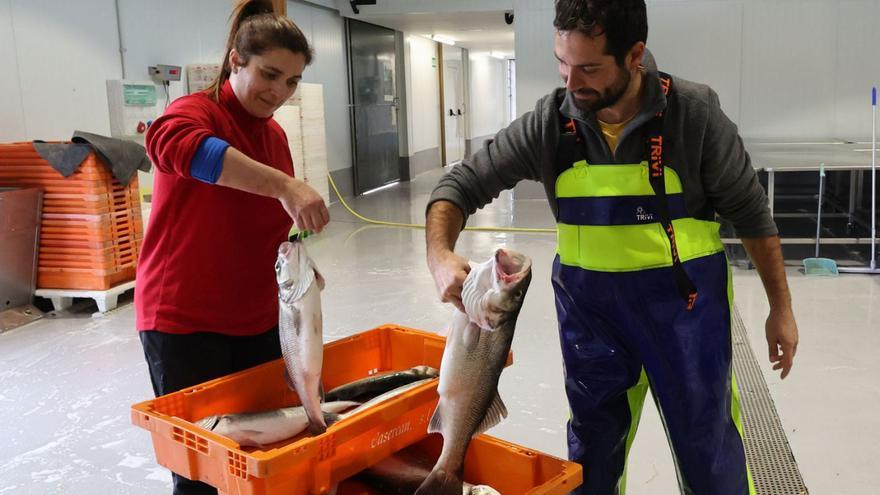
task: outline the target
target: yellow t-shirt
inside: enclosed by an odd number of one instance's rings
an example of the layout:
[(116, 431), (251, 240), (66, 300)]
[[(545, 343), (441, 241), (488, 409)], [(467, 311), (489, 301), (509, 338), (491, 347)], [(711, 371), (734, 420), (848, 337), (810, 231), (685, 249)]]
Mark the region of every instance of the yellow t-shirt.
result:
[(635, 116), (635, 115), (620, 123), (614, 124), (609, 124), (597, 119), (606, 141), (611, 149), (612, 153), (616, 153), (616, 150), (618, 142), (618, 138), (626, 126)]

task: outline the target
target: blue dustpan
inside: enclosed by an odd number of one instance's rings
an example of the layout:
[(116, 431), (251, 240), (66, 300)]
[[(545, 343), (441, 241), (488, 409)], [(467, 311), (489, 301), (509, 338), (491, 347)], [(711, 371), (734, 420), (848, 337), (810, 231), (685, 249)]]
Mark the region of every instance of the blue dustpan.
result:
[(824, 168), (824, 164), (820, 164), (820, 170), (819, 193), (818, 202), (817, 225), (816, 240), (815, 257), (804, 259), (803, 262), (805, 275), (810, 276), (837, 276), (839, 272), (835, 261), (828, 258), (820, 258), (819, 254), (821, 227), (821, 219), (822, 205), (824, 197), (824, 181), (825, 175)]

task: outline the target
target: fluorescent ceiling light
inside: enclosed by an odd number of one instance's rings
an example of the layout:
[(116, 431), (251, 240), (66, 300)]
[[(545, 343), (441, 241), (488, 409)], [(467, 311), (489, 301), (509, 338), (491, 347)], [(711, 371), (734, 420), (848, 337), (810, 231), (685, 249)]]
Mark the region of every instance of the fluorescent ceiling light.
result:
[(489, 54), (492, 57), (500, 60), (504, 60), (507, 58), (506, 57), (503, 53), (495, 51), (490, 51)]
[(456, 42), (452, 39), (451, 38), (440, 35), (433, 35), (432, 34), (431, 39), (437, 42), (438, 42), (452, 46), (454, 46)]

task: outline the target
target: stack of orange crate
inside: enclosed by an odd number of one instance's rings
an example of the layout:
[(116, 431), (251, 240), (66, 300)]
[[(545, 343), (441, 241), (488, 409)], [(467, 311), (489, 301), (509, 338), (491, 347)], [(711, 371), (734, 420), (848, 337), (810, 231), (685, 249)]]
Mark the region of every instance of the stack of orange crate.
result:
[(143, 237), (143, 229), (137, 175), (133, 176), (127, 187), (120, 184), (94, 153), (88, 155), (76, 171), (66, 179), (38, 154), (31, 143), (0, 144), (0, 187), (37, 187), (44, 191), (40, 240), (37, 287), (43, 289), (105, 290), (135, 278), (137, 259)]

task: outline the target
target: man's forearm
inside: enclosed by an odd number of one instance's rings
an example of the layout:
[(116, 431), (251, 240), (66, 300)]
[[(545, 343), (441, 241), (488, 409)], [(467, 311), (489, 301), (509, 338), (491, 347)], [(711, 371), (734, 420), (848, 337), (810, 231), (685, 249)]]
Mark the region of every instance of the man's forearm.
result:
[(742, 242), (746, 250), (757, 270), (764, 286), (770, 305), (771, 309), (791, 309), (791, 297), (786, 277), (780, 241), (778, 236), (759, 238), (743, 238)]
[(460, 232), (464, 223), (464, 217), (460, 209), (452, 203), (448, 201), (441, 200), (432, 204), (427, 214), (426, 225), (426, 238), (428, 257), (444, 251), (453, 251)]
[(229, 147), (224, 156), (223, 169), (217, 184), (260, 195), (274, 198), (278, 198), (283, 195), (291, 177), (281, 171), (251, 159), (233, 147)]

